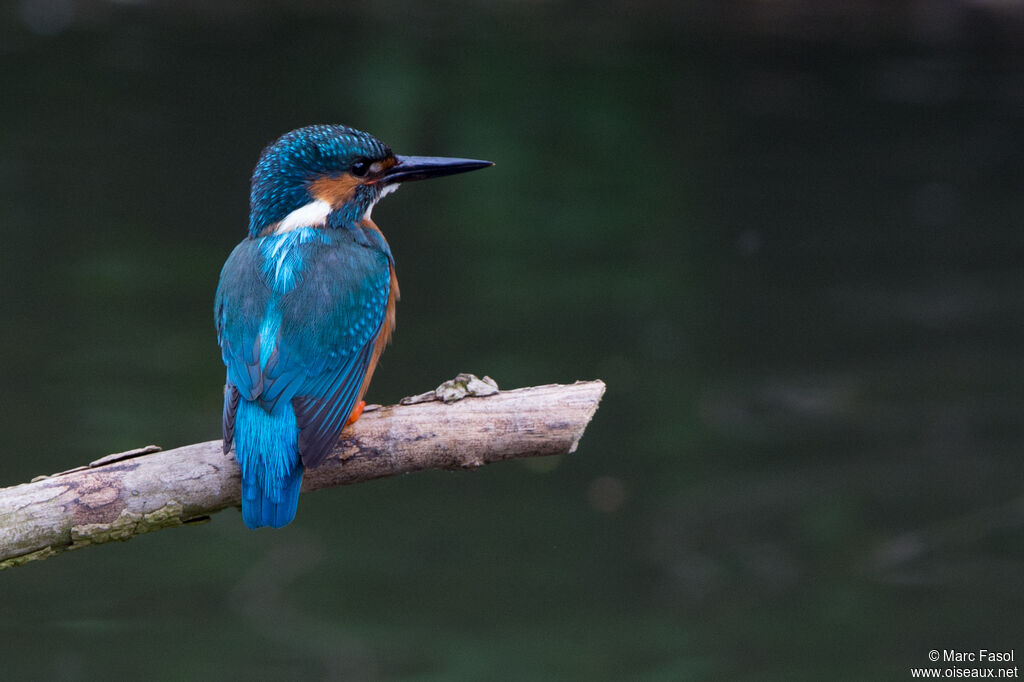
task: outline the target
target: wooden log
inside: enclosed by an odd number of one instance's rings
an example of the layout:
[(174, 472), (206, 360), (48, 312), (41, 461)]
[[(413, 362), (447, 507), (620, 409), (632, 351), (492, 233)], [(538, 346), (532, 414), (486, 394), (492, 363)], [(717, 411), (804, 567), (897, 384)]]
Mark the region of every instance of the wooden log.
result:
[[(131, 538), (146, 532), (207, 521), (212, 513), (240, 504), (240, 471), (232, 453), (224, 455), (219, 439), (163, 451), (153, 446), (101, 458), (87, 465), (0, 490), (0, 570), (87, 546)], [(448, 404), (440, 386), (436, 396), (427, 393), (404, 404), (369, 409), (347, 430), (326, 462), (304, 474), (303, 492), (427, 469), (471, 469), (506, 459), (573, 453), (606, 388), (600, 380), (565, 385), (548, 385), (498, 392), (486, 397), (468, 397)]]

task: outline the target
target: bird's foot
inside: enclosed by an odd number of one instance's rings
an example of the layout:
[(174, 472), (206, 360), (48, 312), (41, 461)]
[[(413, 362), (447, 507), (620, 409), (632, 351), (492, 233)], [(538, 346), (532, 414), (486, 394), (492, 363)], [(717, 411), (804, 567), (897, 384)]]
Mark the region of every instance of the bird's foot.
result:
[(354, 424), (359, 418), (363, 412), (366, 405), (366, 401), (360, 400), (354, 407), (347, 420), (346, 425), (347, 426)]

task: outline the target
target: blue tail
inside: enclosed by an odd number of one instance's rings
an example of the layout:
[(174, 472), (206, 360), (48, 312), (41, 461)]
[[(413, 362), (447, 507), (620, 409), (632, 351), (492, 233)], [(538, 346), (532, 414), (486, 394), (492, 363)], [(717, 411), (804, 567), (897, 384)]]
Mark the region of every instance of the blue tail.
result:
[(252, 480), (243, 479), (242, 488), (242, 512), (245, 525), (251, 529), (267, 526), (279, 528), (290, 523), (296, 514), (303, 472), (303, 468), (300, 464), (275, 490), (268, 494), (254, 477)]
[(258, 403), (241, 399), (237, 409), (234, 434), (236, 453), (242, 472), (242, 512), (245, 525), (252, 529), (267, 526), (278, 528), (291, 523), (296, 513), (303, 472), (297, 445), (298, 430), (293, 409), (290, 405), (282, 405), (276, 414), (267, 413)]

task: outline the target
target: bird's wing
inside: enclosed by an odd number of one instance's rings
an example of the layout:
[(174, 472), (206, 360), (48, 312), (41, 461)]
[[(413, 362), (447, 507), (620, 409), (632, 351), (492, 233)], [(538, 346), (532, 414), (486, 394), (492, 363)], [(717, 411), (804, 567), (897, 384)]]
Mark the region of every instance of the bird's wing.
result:
[(235, 415), (240, 397), (254, 401), (263, 390), (263, 378), (260, 366), (259, 326), (270, 302), (269, 293), (257, 277), (256, 264), (259, 254), (254, 241), (247, 239), (238, 244), (227, 260), (222, 270), (215, 298), (214, 313), (218, 342), (222, 351), (222, 359), (227, 369), (222, 427), (225, 454), (229, 450), (233, 438)]
[(256, 265), (259, 252), (253, 240), (244, 240), (232, 251), (222, 270), (215, 300), (215, 318), (218, 342), (222, 351), (222, 358), (227, 368), (228, 383), (236, 387), (244, 399), (253, 400), (262, 392), (262, 380), (260, 364), (260, 325), (271, 302), (269, 292), (256, 275)]
[[(314, 243), (306, 253), (300, 281), (289, 292), (276, 296), (253, 274), (253, 265), (232, 267), (233, 253), (223, 271), (221, 287), (232, 300), (230, 305), (224, 305), (219, 292), (217, 310), (219, 337), (228, 373), (229, 391), (233, 383), (242, 398), (258, 401), (270, 413), (292, 404), (299, 428), (299, 450), (305, 466), (315, 466), (329, 453), (340, 434), (355, 403), (368, 368), (387, 307), (390, 279), (388, 255), (353, 243), (330, 247)], [(239, 255), (240, 260), (259, 264), (258, 251)], [(228, 399), (225, 403), (225, 440), (231, 434)], [(274, 320), (275, 333), (269, 334), (266, 321)], [(268, 349), (264, 343), (272, 337), (274, 346)]]
[[(295, 410), (299, 432), (299, 451), (305, 466), (316, 466), (329, 454), (337, 440), (359, 396), (386, 313), (390, 283), (389, 259), (385, 253), (351, 243), (343, 247), (329, 249), (317, 261), (303, 284), (285, 298), (276, 367), (267, 366), (267, 372), (277, 383), (287, 376), (298, 358), (305, 376), (295, 384), (293, 397), (288, 397)], [(291, 384), (285, 393), (291, 393)]]

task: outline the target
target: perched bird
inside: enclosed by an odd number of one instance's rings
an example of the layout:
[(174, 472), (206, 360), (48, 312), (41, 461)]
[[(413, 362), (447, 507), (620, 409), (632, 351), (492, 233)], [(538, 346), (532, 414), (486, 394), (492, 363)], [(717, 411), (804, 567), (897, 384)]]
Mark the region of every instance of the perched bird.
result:
[(387, 145), (368, 134), (340, 125), (314, 125), (289, 132), (263, 150), (252, 178), (248, 235), (231, 253), (222, 269), (214, 306), (218, 342), (227, 371), (223, 411), (223, 448), (228, 453), (233, 442), (242, 474), (242, 514), (248, 528), (285, 526), (294, 519), (304, 468), (316, 466), (330, 453), (344, 427), (361, 414), (364, 395), (382, 351), (395, 326), (395, 306), (399, 291), (391, 249), (370, 215), (375, 203), (405, 182), (465, 172), (493, 165), (487, 161), (438, 157), (395, 156)]

